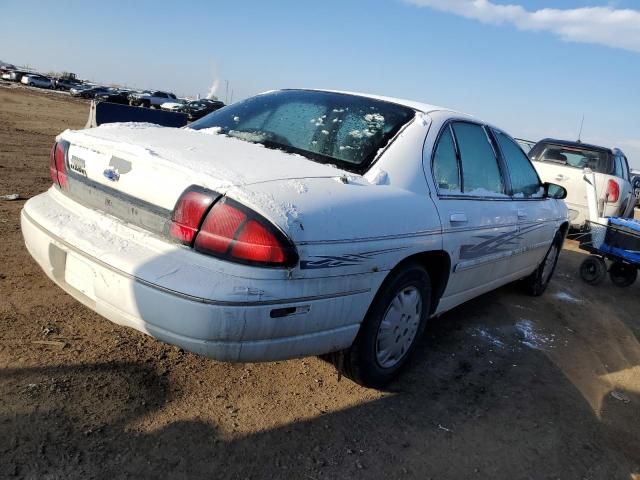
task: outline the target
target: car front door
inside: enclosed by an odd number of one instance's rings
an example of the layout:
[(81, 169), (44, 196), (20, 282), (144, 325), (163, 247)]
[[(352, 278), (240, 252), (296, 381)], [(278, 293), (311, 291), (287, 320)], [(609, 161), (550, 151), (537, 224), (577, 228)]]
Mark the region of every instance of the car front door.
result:
[(541, 262), (550, 247), (556, 233), (556, 227), (559, 221), (564, 219), (559, 219), (555, 201), (545, 197), (544, 189), (537, 173), (530, 160), (515, 141), (510, 136), (493, 128), (491, 132), (500, 153), (508, 175), (513, 203), (518, 222), (518, 231), (519, 249), (511, 260), (514, 270), (526, 273), (534, 270)]
[(455, 120), (447, 123), (440, 131), (434, 146), (431, 161), (431, 167), (437, 195), (437, 205), (443, 228), (443, 244), (451, 259), (451, 276), (441, 302), (441, 309), (447, 309), (509, 281), (514, 273), (511, 257), (519, 247), (516, 211), (508, 194), (503, 169), (485, 126), (465, 120)]
[(617, 151), (616, 158), (616, 170), (618, 170), (618, 163), (621, 174), (617, 176), (622, 180), (621, 184), (620, 193), (621, 205), (620, 216), (626, 218), (634, 216), (635, 198), (627, 159), (622, 152)]

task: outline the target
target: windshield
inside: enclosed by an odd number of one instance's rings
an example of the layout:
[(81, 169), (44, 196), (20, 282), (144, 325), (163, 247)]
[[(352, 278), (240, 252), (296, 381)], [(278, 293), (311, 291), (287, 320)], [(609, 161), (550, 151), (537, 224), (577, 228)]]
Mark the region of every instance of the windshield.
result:
[(386, 146), (389, 141), (415, 114), (412, 109), (396, 104), (353, 95), (303, 90), (284, 90), (256, 96), (216, 111), (191, 124), (190, 128), (197, 130), (216, 128), (218, 132), (247, 141), (300, 154), (315, 161), (334, 164), (349, 171), (362, 172), (371, 162), (380, 148)]

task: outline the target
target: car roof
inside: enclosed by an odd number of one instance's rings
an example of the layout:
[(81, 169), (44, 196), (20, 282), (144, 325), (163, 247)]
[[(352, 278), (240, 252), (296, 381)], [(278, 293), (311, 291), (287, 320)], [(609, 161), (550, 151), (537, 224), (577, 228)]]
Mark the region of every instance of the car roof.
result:
[(546, 143), (562, 146), (581, 148), (604, 151), (611, 154), (613, 153), (613, 150), (610, 148), (591, 144), (583, 143), (579, 141), (570, 141), (551, 138), (546, 138), (537, 142), (537, 144)]
[(440, 111), (449, 112), (467, 117), (472, 117), (472, 116), (455, 110), (430, 104), (404, 99), (358, 92), (327, 89), (306, 88), (308, 89), (287, 89), (290, 90), (304, 90), (334, 93), (364, 97), (405, 106), (423, 113), (428, 113)]

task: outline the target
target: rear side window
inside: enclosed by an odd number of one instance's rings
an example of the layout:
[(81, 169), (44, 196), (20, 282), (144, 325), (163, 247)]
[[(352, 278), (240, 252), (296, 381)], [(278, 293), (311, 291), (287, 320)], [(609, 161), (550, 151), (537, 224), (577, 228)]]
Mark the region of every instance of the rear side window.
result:
[(533, 166), (528, 158), (514, 140), (504, 133), (494, 130), (494, 134), (501, 150), (507, 167), (514, 196), (528, 198), (535, 197), (542, 198), (544, 191), (541, 187), (539, 178)]
[(497, 159), (484, 127), (476, 124), (464, 122), (453, 122), (452, 126), (458, 146), (462, 170), (463, 184), (463, 193), (468, 195), (487, 196), (494, 194), (503, 195), (505, 190)]
[(614, 159), (614, 171), (613, 175), (621, 178), (629, 181), (629, 173), (627, 164), (625, 156), (620, 155), (616, 155)]
[(461, 189), (458, 163), (453, 139), (450, 128), (448, 125), (441, 135), (435, 152), (433, 164), (433, 172), (437, 187), (439, 192), (444, 194), (451, 193), (460, 193)]

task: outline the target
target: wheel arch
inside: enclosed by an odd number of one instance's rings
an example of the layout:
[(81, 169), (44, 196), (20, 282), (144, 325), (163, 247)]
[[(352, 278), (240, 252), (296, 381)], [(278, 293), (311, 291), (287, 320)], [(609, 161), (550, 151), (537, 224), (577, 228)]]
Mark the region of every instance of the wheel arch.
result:
[(567, 235), (569, 230), (570, 225), (569, 221), (565, 221), (560, 225), (559, 230), (562, 235), (563, 239), (566, 238)]
[(379, 292), (382, 287), (394, 274), (405, 266), (412, 263), (418, 264), (427, 270), (432, 284), (432, 298), (430, 314), (433, 314), (436, 310), (448, 283), (451, 271), (451, 260), (449, 254), (443, 250), (433, 250), (414, 254), (401, 260), (394, 268), (390, 270), (385, 279), (378, 290)]

